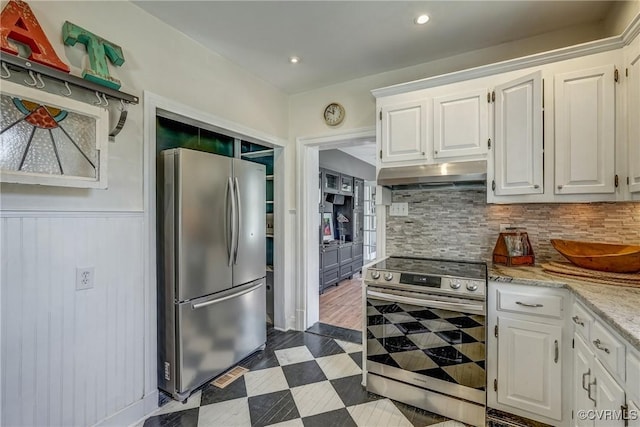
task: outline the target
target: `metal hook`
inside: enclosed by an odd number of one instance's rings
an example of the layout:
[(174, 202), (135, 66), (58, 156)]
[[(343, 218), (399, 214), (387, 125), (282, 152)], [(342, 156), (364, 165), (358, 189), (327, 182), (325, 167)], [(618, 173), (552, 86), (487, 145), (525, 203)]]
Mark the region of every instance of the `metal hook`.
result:
[(101, 96), (100, 98), (100, 94), (96, 91), (95, 94), (98, 100), (98, 102), (94, 102), (95, 105), (101, 106), (103, 102)]
[(1, 68), (4, 70), (6, 74), (0, 74), (0, 77), (4, 79), (7, 79), (11, 77), (11, 74), (6, 64), (7, 63), (2, 62)]
[(67, 90), (67, 92), (61, 92), (62, 95), (66, 97), (70, 97), (72, 94), (71, 90), (69, 86), (68, 82), (64, 82), (64, 85)]
[(37, 86), (38, 83), (32, 70), (29, 70), (28, 73), (32, 80), (32, 82), (29, 82), (29, 81), (25, 79), (24, 81), (27, 85), (32, 86), (32, 87)]
[(121, 111), (125, 111), (127, 108), (127, 106), (125, 104), (123, 99), (120, 99), (120, 106), (117, 108)]
[(102, 97), (104, 101), (104, 107), (108, 107), (109, 103), (109, 101), (107, 99), (105, 94), (103, 92)]
[(45, 87), (45, 84), (40, 73), (36, 73), (37, 78), (40, 84), (41, 85), (37, 85), (36, 88), (41, 89)]

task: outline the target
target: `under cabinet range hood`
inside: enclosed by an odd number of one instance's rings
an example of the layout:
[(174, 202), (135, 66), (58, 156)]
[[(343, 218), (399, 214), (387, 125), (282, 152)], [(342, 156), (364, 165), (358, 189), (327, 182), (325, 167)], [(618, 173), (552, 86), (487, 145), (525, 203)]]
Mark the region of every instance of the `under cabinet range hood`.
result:
[(456, 162), (427, 165), (408, 166), (385, 168), (381, 169), (378, 173), (377, 184), (393, 188), (426, 188), (434, 186), (438, 187), (449, 185), (457, 186), (462, 184), (467, 185), (481, 186), (486, 186), (487, 168), (487, 164), (486, 160), (481, 160), (477, 161), (470, 161)]

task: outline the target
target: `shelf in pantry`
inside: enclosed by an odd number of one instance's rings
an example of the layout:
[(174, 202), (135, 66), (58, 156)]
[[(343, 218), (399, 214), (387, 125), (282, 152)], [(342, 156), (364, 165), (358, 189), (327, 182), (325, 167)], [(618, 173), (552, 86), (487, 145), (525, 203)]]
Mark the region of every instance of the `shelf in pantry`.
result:
[(272, 233), (266, 233), (266, 237), (269, 238), (273, 238), (274, 236), (274, 234)]
[(272, 204), (275, 202), (273, 201), (266, 201), (266, 204)]
[(266, 271), (269, 272), (273, 272), (274, 270), (273, 271), (273, 266), (271, 265), (266, 265)]
[(240, 157), (251, 159), (264, 157), (271, 156), (273, 155), (274, 151), (273, 149), (266, 149), (268, 150), (263, 150), (251, 152), (242, 153)]
[(274, 179), (274, 175), (266, 175), (266, 180), (272, 180)]

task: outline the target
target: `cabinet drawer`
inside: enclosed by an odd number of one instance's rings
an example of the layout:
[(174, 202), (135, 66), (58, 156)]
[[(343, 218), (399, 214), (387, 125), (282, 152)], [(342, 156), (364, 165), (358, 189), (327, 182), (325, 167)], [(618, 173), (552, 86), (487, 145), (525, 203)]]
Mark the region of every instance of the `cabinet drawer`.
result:
[(593, 316), (580, 304), (576, 303), (573, 307), (571, 318), (575, 331), (588, 341), (589, 341), (590, 337), (590, 333), (594, 320)]
[(590, 342), (596, 356), (612, 373), (622, 379), (625, 379), (625, 344), (607, 330), (599, 322), (595, 322), (591, 331), (591, 335)]
[(339, 269), (336, 269), (338, 268), (330, 270), (326, 271), (326, 269), (323, 273), (323, 289), (330, 286), (337, 284), (339, 281)]
[(349, 264), (345, 265), (341, 265), (339, 269), (340, 275), (340, 280), (343, 280), (353, 275), (353, 264)]
[(519, 313), (549, 317), (562, 318), (563, 302), (563, 297), (556, 295), (538, 295), (519, 291), (503, 290), (498, 289), (498, 310)]

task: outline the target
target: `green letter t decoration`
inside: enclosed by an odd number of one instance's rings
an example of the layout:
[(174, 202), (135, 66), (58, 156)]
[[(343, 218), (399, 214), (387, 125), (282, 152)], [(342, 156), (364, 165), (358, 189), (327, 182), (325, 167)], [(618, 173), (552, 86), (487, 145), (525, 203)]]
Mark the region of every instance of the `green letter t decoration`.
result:
[(89, 55), (90, 69), (83, 69), (83, 78), (93, 82), (116, 90), (120, 88), (121, 84), (119, 80), (110, 76), (106, 60), (107, 56), (113, 64), (119, 66), (124, 63), (124, 58), (121, 47), (90, 32), (76, 25), (66, 21), (63, 26), (63, 37), (65, 45), (73, 46), (78, 42), (84, 44)]

